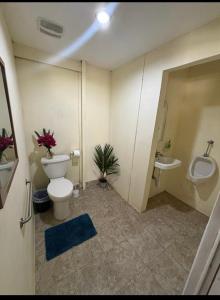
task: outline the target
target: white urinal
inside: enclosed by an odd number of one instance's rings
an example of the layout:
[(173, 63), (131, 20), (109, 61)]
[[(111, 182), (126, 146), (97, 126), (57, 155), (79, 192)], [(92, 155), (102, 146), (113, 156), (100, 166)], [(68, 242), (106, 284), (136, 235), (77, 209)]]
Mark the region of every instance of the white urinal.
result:
[(210, 157), (200, 156), (196, 156), (192, 161), (189, 167), (189, 172), (188, 170), (187, 178), (194, 183), (200, 183), (204, 182), (213, 176), (215, 172), (216, 168), (216, 163), (214, 159)]

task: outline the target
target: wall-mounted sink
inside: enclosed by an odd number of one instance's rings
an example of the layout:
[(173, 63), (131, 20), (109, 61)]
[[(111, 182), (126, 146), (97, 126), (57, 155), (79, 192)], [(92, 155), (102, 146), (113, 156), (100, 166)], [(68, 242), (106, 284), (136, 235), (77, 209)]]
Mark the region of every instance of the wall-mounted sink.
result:
[(158, 156), (160, 157), (156, 158), (155, 163), (155, 167), (156, 167), (162, 170), (166, 170), (176, 168), (180, 166), (182, 162), (179, 160), (175, 158), (163, 156)]

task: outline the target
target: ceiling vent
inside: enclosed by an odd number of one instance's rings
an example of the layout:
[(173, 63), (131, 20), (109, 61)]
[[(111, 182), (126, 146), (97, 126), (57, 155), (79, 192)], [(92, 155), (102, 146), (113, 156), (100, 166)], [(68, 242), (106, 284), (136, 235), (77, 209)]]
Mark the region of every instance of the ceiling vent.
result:
[(38, 17), (38, 27), (40, 31), (41, 32), (50, 36), (58, 38), (61, 38), (63, 34), (63, 27), (53, 22), (40, 17), (39, 19)]

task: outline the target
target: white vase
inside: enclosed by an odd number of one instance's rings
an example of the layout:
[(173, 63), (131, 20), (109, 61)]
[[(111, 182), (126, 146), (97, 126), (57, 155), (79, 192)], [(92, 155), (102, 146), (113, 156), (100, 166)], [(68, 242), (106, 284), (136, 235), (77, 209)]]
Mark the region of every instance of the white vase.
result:
[(47, 151), (46, 154), (46, 158), (48, 159), (52, 159), (53, 157), (53, 153), (49, 153), (49, 151)]

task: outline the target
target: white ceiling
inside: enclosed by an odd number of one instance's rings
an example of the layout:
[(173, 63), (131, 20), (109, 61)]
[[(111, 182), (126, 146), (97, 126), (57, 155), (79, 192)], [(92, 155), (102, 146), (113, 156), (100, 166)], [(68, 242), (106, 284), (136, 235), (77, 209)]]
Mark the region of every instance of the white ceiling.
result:
[[(108, 29), (98, 31), (90, 40), (74, 53), (70, 54), (72, 58), (79, 60), (83, 59), (97, 66), (109, 69), (113, 69), (161, 45), (162, 44), (209, 22), (220, 15), (220, 3), (210, 3), (164, 2), (159, 3), (147, 2), (120, 2), (112, 17), (112, 21)], [(99, 2), (64, 2), (14, 3), (7, 2), (3, 3), (3, 10), (13, 41), (21, 44), (39, 49), (53, 54), (57, 53), (78, 39), (90, 26), (93, 23), (95, 14), (98, 9), (108, 4)], [(48, 19), (64, 26), (64, 36), (60, 39), (53, 38), (38, 31), (36, 21), (39, 16), (44, 17)]]

